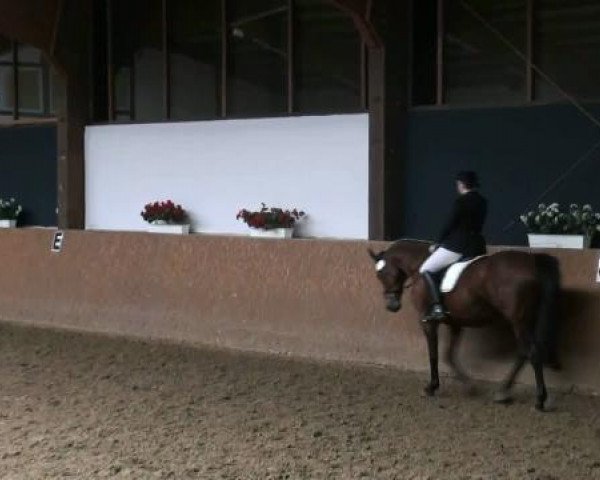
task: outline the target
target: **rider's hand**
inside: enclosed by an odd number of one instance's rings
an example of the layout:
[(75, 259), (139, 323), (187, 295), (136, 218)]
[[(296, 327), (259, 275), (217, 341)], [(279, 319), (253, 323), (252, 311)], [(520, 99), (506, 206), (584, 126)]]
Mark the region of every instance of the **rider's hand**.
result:
[(432, 244), (429, 248), (429, 253), (433, 253), (438, 249), (438, 245), (436, 244)]

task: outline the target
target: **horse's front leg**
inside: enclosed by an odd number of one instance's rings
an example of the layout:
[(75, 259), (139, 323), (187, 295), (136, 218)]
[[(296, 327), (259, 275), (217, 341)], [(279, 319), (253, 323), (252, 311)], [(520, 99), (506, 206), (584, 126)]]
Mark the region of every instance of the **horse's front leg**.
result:
[(433, 396), (439, 388), (440, 383), (439, 379), (438, 364), (438, 326), (437, 322), (427, 322), (423, 327), (423, 329), (427, 339), (428, 350), (430, 363), (430, 383), (426, 386), (424, 390), (427, 396)]
[(548, 396), (543, 373), (543, 355), (540, 346), (534, 344), (531, 355), (531, 363), (533, 367), (535, 375), (537, 391), (537, 398), (535, 408), (540, 411), (544, 411), (546, 401)]

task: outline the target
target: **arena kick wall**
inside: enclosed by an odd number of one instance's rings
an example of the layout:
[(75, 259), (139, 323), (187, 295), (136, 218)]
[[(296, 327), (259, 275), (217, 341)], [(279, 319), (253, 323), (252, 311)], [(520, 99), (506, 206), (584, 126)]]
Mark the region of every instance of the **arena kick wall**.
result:
[[(355, 241), (290, 240), (280, 241), (234, 237), (192, 235), (186, 237), (141, 233), (66, 231), (62, 253), (50, 252), (53, 230), (21, 229), (0, 231), (0, 319), (5, 322), (152, 339), (329, 360), (382, 365), (422, 371), (428, 368), (425, 344), (417, 318), (407, 302), (401, 315), (387, 313), (366, 247), (381, 248), (386, 244)], [(549, 375), (550, 385), (580, 388), (600, 394), (600, 284), (595, 282), (600, 251), (552, 251), (561, 261), (565, 291), (562, 341), (564, 372)], [(460, 352), (465, 366), (479, 378), (497, 380), (505, 374), (513, 358), (510, 333), (499, 328), (468, 332)], [(522, 379), (530, 384), (532, 378), (528, 368)]]

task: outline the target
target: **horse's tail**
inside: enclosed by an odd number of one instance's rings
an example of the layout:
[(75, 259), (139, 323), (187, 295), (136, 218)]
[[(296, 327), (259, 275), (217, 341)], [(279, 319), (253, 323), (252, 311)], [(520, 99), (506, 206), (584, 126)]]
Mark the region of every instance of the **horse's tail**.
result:
[(535, 345), (543, 356), (545, 364), (554, 369), (560, 369), (560, 364), (558, 359), (557, 344), (559, 324), (559, 310), (560, 306), (559, 301), (561, 286), (561, 278), (559, 262), (555, 257), (545, 254), (535, 254), (536, 276), (541, 288), (537, 319), (534, 336), (534, 341)]

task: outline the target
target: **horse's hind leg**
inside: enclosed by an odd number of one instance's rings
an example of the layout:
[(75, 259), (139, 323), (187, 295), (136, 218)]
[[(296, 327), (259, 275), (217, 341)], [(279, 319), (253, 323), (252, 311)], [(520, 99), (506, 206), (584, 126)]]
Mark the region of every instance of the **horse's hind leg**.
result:
[(527, 355), (520, 349), (516, 360), (509, 374), (506, 379), (502, 382), (500, 390), (495, 394), (494, 399), (495, 403), (510, 403), (512, 399), (511, 391), (516, 379), (518, 375), (522, 369), (527, 359)]
[(461, 327), (453, 325), (449, 325), (450, 339), (444, 356), (444, 360), (451, 369), (457, 379), (462, 383), (470, 386), (472, 383), (470, 378), (464, 371), (456, 359), (456, 353), (461, 337), (463, 329)]

